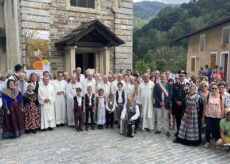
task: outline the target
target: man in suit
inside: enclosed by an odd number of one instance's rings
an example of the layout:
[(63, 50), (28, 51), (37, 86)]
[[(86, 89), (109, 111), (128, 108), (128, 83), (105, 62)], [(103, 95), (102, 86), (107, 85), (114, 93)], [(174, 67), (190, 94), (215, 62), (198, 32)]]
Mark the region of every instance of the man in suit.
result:
[(167, 82), (167, 77), (165, 73), (162, 73), (161, 76), (161, 80), (155, 85), (153, 93), (155, 101), (155, 104), (154, 104), (156, 115), (157, 117), (155, 134), (160, 134), (162, 131), (163, 130), (168, 138), (170, 136), (169, 129), (169, 113), (171, 106), (171, 100), (173, 93), (173, 85)]
[(186, 107), (185, 104), (185, 98), (188, 91), (188, 89), (189, 83), (187, 83), (185, 82), (185, 78), (186, 72), (182, 70), (178, 72), (179, 74), (180, 82), (176, 83), (173, 88), (173, 99), (172, 99), (175, 109), (175, 113), (177, 128), (176, 137), (178, 133), (180, 127), (181, 121), (182, 118)]

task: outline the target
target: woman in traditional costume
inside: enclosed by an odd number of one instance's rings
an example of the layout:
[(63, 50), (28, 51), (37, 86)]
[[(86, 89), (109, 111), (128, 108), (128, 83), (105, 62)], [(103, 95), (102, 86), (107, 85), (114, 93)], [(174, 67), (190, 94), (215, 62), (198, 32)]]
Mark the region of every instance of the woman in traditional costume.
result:
[(23, 98), (22, 94), (15, 85), (15, 81), (11, 79), (10, 78), (7, 82), (7, 87), (2, 93), (3, 107), (4, 111), (3, 130), (2, 137), (5, 138), (11, 138), (18, 137), (24, 133), (24, 123)]
[(203, 114), (203, 104), (202, 100), (198, 94), (196, 92), (196, 88), (195, 84), (192, 84), (189, 88), (189, 92), (186, 97), (186, 107), (185, 112), (182, 119), (179, 131), (178, 136), (176, 139), (177, 142), (187, 145), (193, 146), (197, 146), (202, 142), (201, 135), (201, 122), (200, 118), (202, 118), (202, 116), (199, 116)]
[(27, 91), (26, 92), (23, 96), (24, 104), (25, 108), (25, 128), (27, 133), (31, 132), (36, 133), (38, 128), (40, 128), (40, 120), (38, 104), (38, 99), (37, 95), (33, 90), (33, 86), (30, 82), (27, 87)]
[(106, 121), (106, 98), (104, 94), (104, 91), (101, 87), (98, 91), (98, 96), (96, 98), (97, 115), (97, 121), (98, 129), (103, 129), (104, 127), (104, 125)]

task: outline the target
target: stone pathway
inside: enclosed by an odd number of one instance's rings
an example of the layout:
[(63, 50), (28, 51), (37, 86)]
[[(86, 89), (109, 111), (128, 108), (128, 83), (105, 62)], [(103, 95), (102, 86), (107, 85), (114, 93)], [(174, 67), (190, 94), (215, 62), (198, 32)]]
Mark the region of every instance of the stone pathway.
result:
[(134, 138), (128, 138), (120, 135), (118, 129), (112, 130), (101, 130), (78, 132), (71, 128), (65, 127), (57, 128), (53, 131), (39, 132), (36, 134), (23, 135), (22, 137), (15, 139), (0, 140), (0, 164), (41, 164), (45, 163), (49, 164), (66, 163), (66, 164), (73, 163), (96, 163), (100, 164), (105, 163), (141, 163), (172, 164), (176, 163), (181, 164), (187, 163), (192, 164), (230, 164), (230, 153), (222, 150), (217, 150), (213, 148), (206, 149), (201, 146), (199, 147), (190, 147), (172, 143), (172, 138), (166, 138), (166, 136), (162, 134), (160, 135), (150, 134), (146, 132), (138, 132)]

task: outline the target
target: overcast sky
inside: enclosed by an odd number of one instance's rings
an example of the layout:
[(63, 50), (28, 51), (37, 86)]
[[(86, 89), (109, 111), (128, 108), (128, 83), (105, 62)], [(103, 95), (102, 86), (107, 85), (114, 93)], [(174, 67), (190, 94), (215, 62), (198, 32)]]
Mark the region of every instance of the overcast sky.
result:
[(189, 0), (132, 0), (135, 2), (148, 1), (157, 1), (166, 3), (177, 4), (191, 1)]

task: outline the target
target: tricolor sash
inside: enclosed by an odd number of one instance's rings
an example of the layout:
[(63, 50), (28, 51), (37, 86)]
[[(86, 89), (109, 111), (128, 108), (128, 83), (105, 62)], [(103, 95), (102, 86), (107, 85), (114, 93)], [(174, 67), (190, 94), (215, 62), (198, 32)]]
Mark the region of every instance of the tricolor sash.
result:
[(170, 96), (169, 95), (167, 88), (165, 87), (166, 86), (161, 83), (159, 83), (159, 86), (162, 92), (163, 92), (166, 97)]

